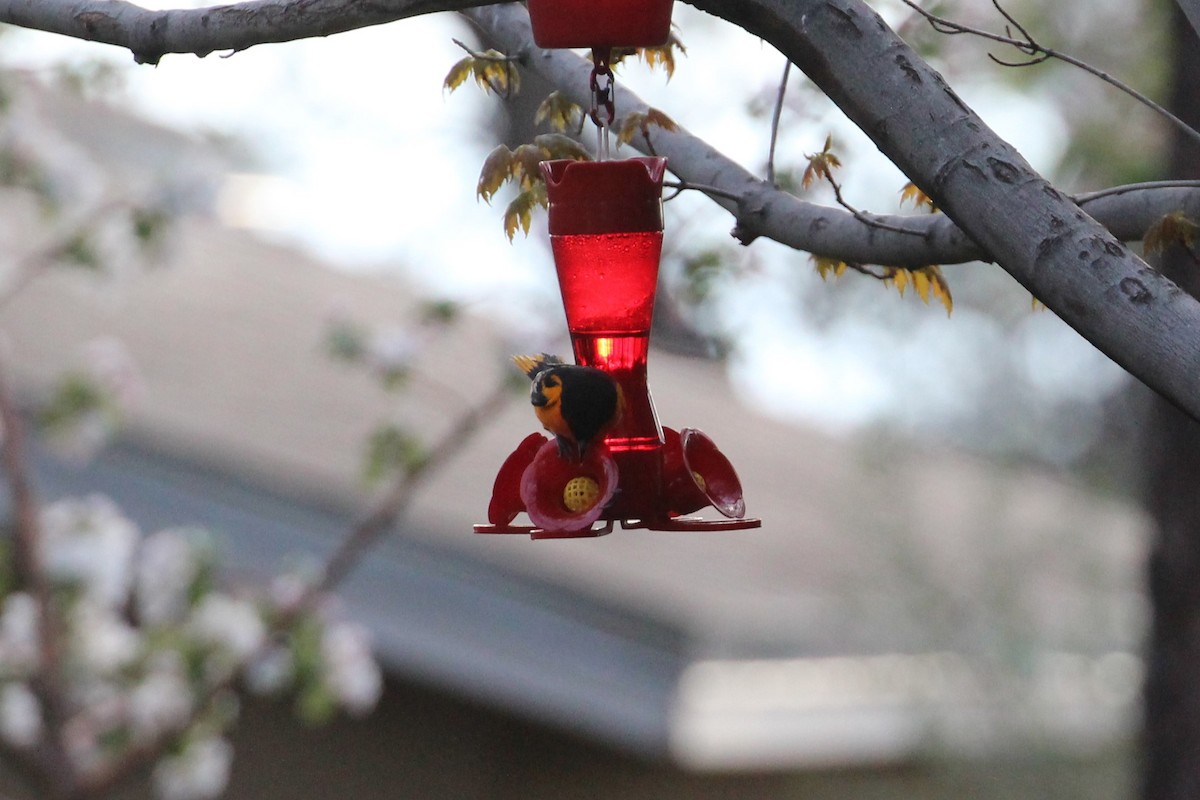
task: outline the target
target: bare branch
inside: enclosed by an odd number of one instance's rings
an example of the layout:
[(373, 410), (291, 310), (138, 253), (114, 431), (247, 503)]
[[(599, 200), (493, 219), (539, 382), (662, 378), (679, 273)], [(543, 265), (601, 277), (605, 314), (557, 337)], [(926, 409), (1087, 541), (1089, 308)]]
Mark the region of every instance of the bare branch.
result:
[(24, 764), (36, 778), (55, 791), (65, 793), (75, 785), (76, 771), (61, 741), (62, 725), (68, 717), (65, 693), (62, 686), (61, 661), (62, 626), (43, 561), (41, 531), (40, 507), (29, 471), (28, 455), (25, 446), (24, 424), (8, 385), (4, 364), (0, 364), (0, 455), (10, 492), (13, 517), (12, 523), (13, 565), (19, 585), (31, 594), (37, 604), (40, 668), (31, 685), (42, 705), (47, 732), (41, 745), (34, 750), (25, 752)]
[(457, 417), (453, 426), (438, 443), (433, 446), (419, 465), (400, 474), (385, 495), (369, 513), (346, 533), (336, 550), (327, 561), (321, 581), (310, 592), (311, 596), (333, 589), (347, 576), (365, 553), (381, 536), (385, 535), (406, 511), (424, 480), (459, 453), (487, 420), (494, 418), (496, 409), (512, 398), (511, 383), (503, 380), (476, 405)]
[(1009, 23), (1016, 27), (1021, 37), (1013, 37), (1010, 30), (1003, 35), (952, 21), (934, 14), (924, 9), (913, 0), (901, 0), (908, 6), (924, 17), (936, 31), (946, 34), (968, 34), (1012, 46), (1031, 57), (1023, 61), (1006, 61), (989, 53), (989, 58), (1001, 66), (1019, 67), (1032, 66), (1053, 58), (1076, 67), (1096, 77), (1123, 92), (1164, 118), (1183, 134), (1200, 144), (1200, 133), (1168, 110), (1145, 95), (1106, 72), (1070, 55), (1038, 43), (1020, 23), (995, 0), (993, 4)]
[(790, 73), (792, 66), (791, 61), (786, 61), (779, 86), (772, 116), (770, 141), (766, 173), (768, 182), (775, 185), (775, 156), (780, 122)]
[(254, 45), (325, 36), (420, 15), (487, 4), (497, 0), (377, 0), (368, 3), (355, 0), (254, 0), (196, 9), (151, 11), (124, 0), (0, 0), (0, 22), (112, 45), (130, 50), (138, 63), (156, 64), (167, 53), (189, 53), (202, 57), (217, 51), (242, 51)]

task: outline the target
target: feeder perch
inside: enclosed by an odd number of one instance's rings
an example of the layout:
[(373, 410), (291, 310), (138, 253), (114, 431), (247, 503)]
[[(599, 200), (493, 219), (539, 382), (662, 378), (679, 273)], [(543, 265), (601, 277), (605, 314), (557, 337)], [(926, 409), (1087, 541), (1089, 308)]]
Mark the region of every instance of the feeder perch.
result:
[[(661, 192), (665, 158), (634, 158), (618, 162), (549, 161), (541, 164), (548, 190), (550, 238), (576, 363), (604, 370), (620, 385), (625, 399), (624, 413), (599, 444), (580, 461), (561, 457), (555, 443), (538, 433), (527, 436), (504, 463), (496, 477), (487, 525), (475, 525), (476, 533), (528, 533), (534, 538), (596, 537), (612, 531), (614, 521), (626, 528), (693, 531), (759, 528), (760, 520), (746, 518), (741, 486), (734, 469), (708, 436), (690, 427), (677, 432), (659, 424), (647, 382), (647, 359), (663, 234)], [(684, 516), (711, 505), (727, 519), (709, 520)], [(533, 525), (512, 524), (521, 511), (528, 514)]]
[(535, 44), (543, 48), (583, 48), (654, 47), (664, 45), (669, 38), (673, 0), (527, 0)]

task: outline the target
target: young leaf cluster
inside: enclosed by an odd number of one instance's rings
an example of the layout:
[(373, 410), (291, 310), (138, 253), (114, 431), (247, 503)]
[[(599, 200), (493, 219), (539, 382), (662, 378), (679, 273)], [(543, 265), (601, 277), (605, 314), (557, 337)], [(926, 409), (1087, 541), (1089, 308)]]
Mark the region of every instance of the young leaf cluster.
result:
[(1200, 237), (1200, 224), (1189, 218), (1179, 210), (1162, 217), (1148, 229), (1143, 238), (1143, 249), (1148, 254), (1162, 253), (1168, 246), (1175, 244), (1182, 246), (1195, 256), (1194, 249)]
[(879, 279), (887, 286), (895, 288), (902, 298), (911, 287), (927, 306), (933, 298), (939, 300), (949, 315), (953, 311), (953, 299), (949, 285), (938, 265), (931, 265), (912, 269), (899, 267), (872, 268), (864, 265), (854, 264), (833, 258), (813, 255), (810, 260), (822, 280), (827, 280), (831, 274), (835, 279), (841, 277), (848, 270), (853, 270)]
[(511, 242), (518, 228), (528, 235), (534, 209), (548, 206), (545, 184), (539, 166), (542, 161), (562, 159), (591, 161), (591, 157), (581, 144), (567, 136), (559, 133), (537, 135), (532, 143), (522, 145), (513, 150), (504, 145), (498, 145), (485, 159), (477, 185), (477, 196), (489, 203), (502, 186), (511, 182), (519, 192), (506, 208), (504, 218), (504, 230)]
[(802, 188), (807, 189), (817, 180), (830, 180), (835, 169), (841, 166), (840, 160), (833, 150), (832, 134), (826, 137), (822, 150), (808, 156), (808, 163), (802, 177), (801, 184)]
[(453, 65), (443, 81), (443, 89), (453, 92), (470, 78), (474, 78), (477, 85), (485, 91), (507, 98), (520, 92), (520, 74), (512, 59), (493, 49), (480, 53), (471, 53)]
[(900, 205), (903, 206), (906, 202), (911, 203), (914, 208), (918, 209), (922, 207), (927, 208), (930, 213), (934, 213), (938, 210), (933, 200), (911, 181), (904, 185), (900, 191)]
[(677, 49), (681, 55), (686, 55), (687, 51), (685, 47), (673, 30), (667, 42), (660, 46), (643, 48), (621, 48), (613, 51), (609, 62), (615, 66), (631, 56), (636, 56), (651, 69), (661, 69), (665, 72), (668, 81), (673, 77), (676, 66), (675, 55)]
[(650, 129), (654, 127), (673, 132), (679, 129), (673, 120), (660, 110), (649, 107), (645, 112), (632, 112), (626, 115), (618, 132), (618, 145), (628, 145), (639, 132), (649, 143), (650, 137)]

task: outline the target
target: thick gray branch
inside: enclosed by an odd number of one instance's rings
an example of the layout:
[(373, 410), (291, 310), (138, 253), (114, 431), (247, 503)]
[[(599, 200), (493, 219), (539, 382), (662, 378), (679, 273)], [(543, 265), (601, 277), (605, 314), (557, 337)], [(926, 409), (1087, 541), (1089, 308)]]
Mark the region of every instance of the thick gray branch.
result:
[(215, 51), (238, 51), (255, 45), (324, 36), (424, 14), (488, 4), (489, 0), (256, 0), (198, 9), (151, 11), (124, 0), (0, 0), (0, 22), (118, 46), (130, 50), (137, 62), (155, 64), (167, 53), (189, 53), (203, 57)]

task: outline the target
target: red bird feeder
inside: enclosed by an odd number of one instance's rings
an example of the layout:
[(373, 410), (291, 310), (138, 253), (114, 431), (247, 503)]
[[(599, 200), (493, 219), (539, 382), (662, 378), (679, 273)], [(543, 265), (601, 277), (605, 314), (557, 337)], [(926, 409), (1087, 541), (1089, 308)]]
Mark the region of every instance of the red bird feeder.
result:
[(528, 0), (528, 7), (535, 43), (541, 48), (578, 48), (653, 47), (663, 45), (669, 39), (673, 0)]
[[(549, 228), (554, 256), (576, 362), (605, 371), (620, 385), (625, 399), (624, 413), (591, 455), (576, 464), (560, 456), (555, 445), (537, 433), (527, 437), (505, 462), (496, 479), (487, 525), (476, 525), (477, 533), (529, 533), (535, 538), (598, 536), (611, 531), (614, 520), (626, 528), (699, 531), (756, 528), (761, 522), (746, 518), (741, 486), (733, 467), (706, 435), (692, 428), (678, 432), (660, 427), (647, 383), (647, 359), (663, 231), (661, 191), (666, 162), (662, 157), (603, 162), (553, 161), (541, 164), (550, 199)], [(711, 505), (727, 517), (723, 520), (707, 520), (682, 516)], [(511, 524), (522, 510), (535, 522), (530, 527)], [(596, 520), (607, 523), (594, 530)]]

